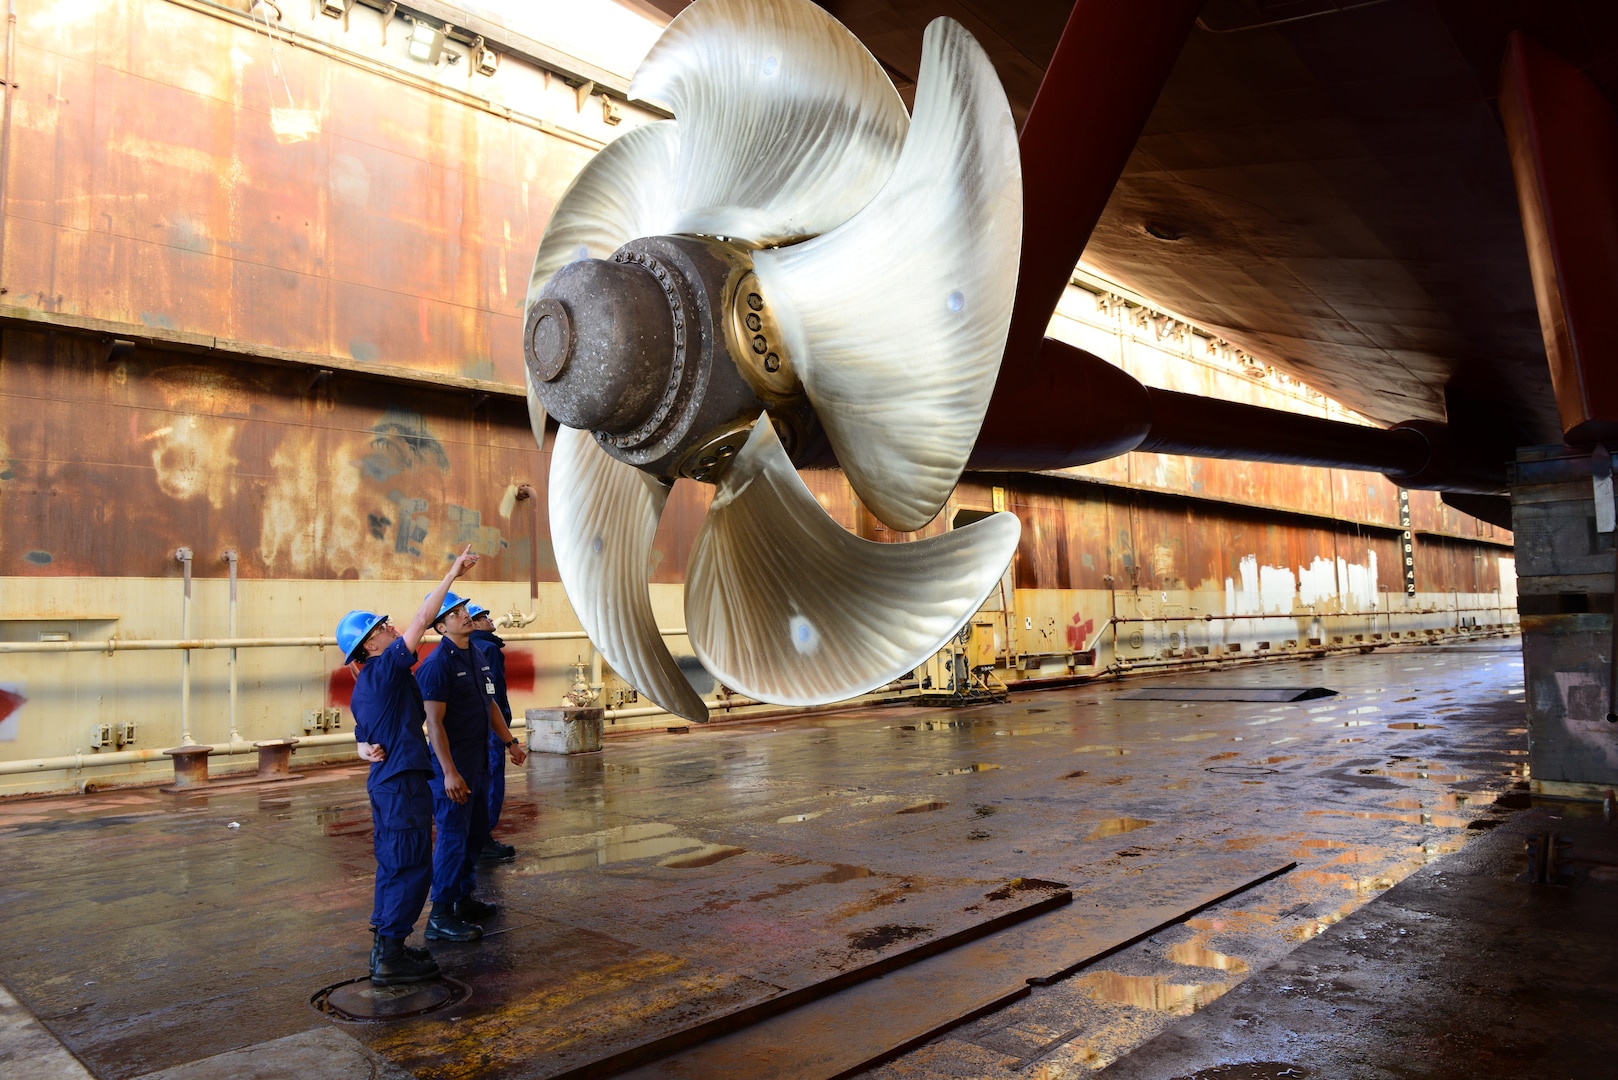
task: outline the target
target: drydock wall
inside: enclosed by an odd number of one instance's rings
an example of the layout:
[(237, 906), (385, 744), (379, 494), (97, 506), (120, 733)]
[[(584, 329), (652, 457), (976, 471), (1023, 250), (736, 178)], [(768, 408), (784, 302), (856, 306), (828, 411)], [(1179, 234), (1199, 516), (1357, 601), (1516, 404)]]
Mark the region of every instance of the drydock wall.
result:
[[(351, 27), (288, 9), (289, 32), (273, 40), (240, 17), (199, 2), (20, 2), (10, 161), (0, 211), (0, 642), (97, 643), (182, 637), (181, 546), (194, 551), (189, 636), (220, 639), (230, 633), (226, 549), (240, 554), (236, 635), (247, 639), (327, 635), (343, 611), (363, 605), (406, 617), (464, 543), (486, 555), (466, 591), (493, 609), (534, 616), (524, 632), (569, 633), (579, 628), (556, 580), (544, 514), (548, 451), (535, 446), (521, 402), (519, 328), (529, 263), (551, 207), (594, 146), (615, 133), (600, 106), (553, 73), (507, 60), (494, 77), (411, 66), (398, 27), (383, 47), (377, 13), (356, 7)], [(1053, 476), (968, 476), (927, 534), (996, 508), (1019, 514), (1024, 541), (989, 617), (1001, 676), (1009, 680), (1401, 642), (1515, 621), (1510, 534), (1454, 512), (1428, 492), (1402, 493), (1372, 474), (1135, 454)], [(174, 746), (182, 736), (181, 654), (101, 651), (0, 655), (0, 764), (79, 754), (81, 766), (0, 776), (0, 793), (159, 777), (167, 761), (98, 769), (91, 730), (133, 723), (137, 750)], [(1354, 420), (1340, 408), (1149, 304), (1081, 273), (1052, 329), (1157, 386)], [(240, 649), (234, 727), (247, 740), (304, 734), (306, 713), (346, 706), (349, 682), (332, 647)], [(654, 547), (654, 606), (664, 627), (681, 628), (683, 569), (712, 489), (682, 481), (670, 501)], [(554, 704), (592, 660), (586, 641), (514, 642), (508, 651), (515, 708)], [(221, 744), (231, 735), (228, 652), (193, 651), (186, 728), (198, 742)], [(824, 507), (849, 530), (875, 541), (906, 541), (870, 518), (837, 472), (804, 475)], [(293, 142), (276, 137), (268, 82), (272, 47), (316, 130)], [(663, 723), (604, 672), (618, 727)], [(514, 494), (524, 482), (539, 492), (537, 521)], [(349, 754), (340, 744), (305, 751), (298, 760)], [(623, 104), (618, 130), (652, 118)]]

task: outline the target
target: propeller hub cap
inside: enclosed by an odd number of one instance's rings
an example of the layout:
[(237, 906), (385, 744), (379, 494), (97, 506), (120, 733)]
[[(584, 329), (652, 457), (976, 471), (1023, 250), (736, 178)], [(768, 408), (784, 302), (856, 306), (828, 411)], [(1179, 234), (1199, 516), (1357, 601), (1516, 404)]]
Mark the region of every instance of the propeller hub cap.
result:
[(567, 309), (560, 301), (548, 298), (537, 301), (530, 315), (527, 337), (528, 352), (532, 359), (531, 367), (537, 382), (548, 382), (556, 378), (565, 366), (572, 350), (574, 337)]
[(652, 271), (637, 263), (586, 259), (568, 265), (558, 272), (526, 315), (525, 359), (545, 409), (561, 423), (617, 435), (634, 431), (652, 416), (670, 376), (675, 353), (675, 316), (664, 288)]

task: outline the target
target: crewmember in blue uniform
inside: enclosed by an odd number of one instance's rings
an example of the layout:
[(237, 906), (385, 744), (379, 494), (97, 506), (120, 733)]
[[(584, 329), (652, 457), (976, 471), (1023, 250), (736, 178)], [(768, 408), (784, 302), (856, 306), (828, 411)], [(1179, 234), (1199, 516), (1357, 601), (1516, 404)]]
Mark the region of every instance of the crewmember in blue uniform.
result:
[(453, 582), (475, 564), (479, 557), (466, 548), (402, 633), (383, 615), (351, 610), (339, 623), (335, 634), (346, 661), (358, 667), (351, 703), (359, 756), (371, 763), (367, 784), (373, 817), (373, 842), (377, 865), (372, 923), (375, 938), (370, 960), (370, 981), (383, 986), (433, 979), (440, 971), (428, 952), (404, 946), (428, 896), (432, 864), (433, 801), (429, 786), (432, 766), (424, 733), (425, 708), (412, 668), (421, 639)]
[(508, 750), (513, 764), (522, 764), (526, 756), (495, 703), (492, 669), (471, 642), (472, 626), (465, 599), (448, 592), (433, 624), (443, 639), (416, 672), (425, 705), (427, 735), (434, 756), (432, 785), (437, 833), (433, 854), (432, 905), (424, 935), (431, 940), (471, 941), (483, 935), (479, 923), (493, 916), (497, 908), (474, 897), (476, 856), (488, 833), (486, 791), (490, 729)]
[[(488, 610), (474, 603), (468, 606), (473, 628), (471, 638), (475, 647), (480, 648), (491, 670), (495, 693), (495, 701), (509, 729), (512, 722), (512, 710), (509, 700), (503, 652), (506, 643), (495, 632), (495, 627)], [(491, 726), (488, 748), (487, 823), (490, 834), (498, 826), (505, 796), (505, 758), (507, 749)], [(481, 846), (479, 857), (487, 861), (512, 861), (516, 853), (515, 847), (496, 840), (490, 835)]]

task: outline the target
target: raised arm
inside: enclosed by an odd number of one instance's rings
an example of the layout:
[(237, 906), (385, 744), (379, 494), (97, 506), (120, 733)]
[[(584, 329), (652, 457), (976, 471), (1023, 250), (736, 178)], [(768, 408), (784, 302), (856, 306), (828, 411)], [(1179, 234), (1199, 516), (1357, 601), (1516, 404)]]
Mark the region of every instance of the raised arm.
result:
[(468, 546), (458, 557), (443, 579), (427, 597), (412, 619), (409, 625), (402, 633), (406, 648), (413, 653), (418, 649), (422, 638), (431, 626), (452, 583), (478, 562), (479, 556)]

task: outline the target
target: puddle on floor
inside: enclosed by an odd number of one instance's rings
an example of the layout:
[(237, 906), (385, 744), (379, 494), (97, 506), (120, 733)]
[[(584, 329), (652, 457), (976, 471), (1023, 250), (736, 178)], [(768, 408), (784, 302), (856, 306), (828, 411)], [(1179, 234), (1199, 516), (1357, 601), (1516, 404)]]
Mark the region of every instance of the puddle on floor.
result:
[(1153, 825), (1154, 821), (1127, 817), (1119, 817), (1101, 821), (1096, 827), (1084, 840), (1094, 840), (1118, 835)]
[(1376, 849), (1364, 848), (1355, 848), (1339, 852), (1335, 857), (1326, 861), (1323, 865), (1328, 866), (1359, 865), (1366, 865), (1379, 864), (1385, 862), (1387, 858), (1386, 854)]
[(1201, 732), (1193, 734), (1181, 736), (1172, 738), (1171, 741), (1178, 742), (1189, 742), (1200, 741), (1219, 737), (1220, 733), (1214, 732)]
[(695, 851), (666, 858), (659, 861), (658, 865), (669, 868), (684, 869), (705, 867), (745, 853), (747, 848), (726, 845), (706, 844)]
[(1359, 811), (1332, 809), (1305, 810), (1306, 815), (1315, 816), (1322, 815), (1343, 816), (1366, 820), (1385, 820), (1447, 828), (1465, 828), (1467, 819), (1451, 815), (1433, 814), (1422, 811), (1403, 812)]
[(1115, 756), (1122, 756), (1129, 755), (1131, 750), (1114, 745), (1088, 744), (1071, 749), (1069, 753), (1073, 754), (1086, 753), (1102, 753)]
[(1429, 863), (1444, 855), (1453, 854), (1461, 849), (1462, 844), (1458, 842), (1429, 841), (1415, 848), (1417, 861), (1423, 864)]
[(935, 774), (941, 776), (953, 776), (1002, 769), (1001, 765), (993, 763), (977, 763), (967, 766), (943, 771)]
[(1326, 915), (1311, 917), (1298, 926), (1284, 930), (1283, 935), (1286, 939), (1300, 943), (1309, 941), (1340, 921), (1360, 905), (1360, 901), (1355, 899), (1336, 911)]
[(1356, 771), (1361, 775), (1385, 776), (1391, 778), (1411, 780), (1427, 780), (1440, 783), (1456, 783), (1469, 780), (1470, 776), (1464, 774), (1439, 772), (1421, 768), (1391, 769), (1360, 768)]
[(1268, 912), (1239, 909), (1228, 909), (1186, 919), (1186, 926), (1204, 937), (1222, 933), (1251, 933), (1273, 926), (1280, 920), (1281, 916)]
[(782, 824), (809, 821), (823, 815), (826, 811), (815, 811), (790, 815), (776, 819), (778, 823)]
[(977, 718), (940, 721), (927, 721), (916, 724), (902, 725), (895, 725), (889, 729), (908, 732), (921, 731), (941, 731), (961, 729), (982, 725), (993, 725), (996, 721), (990, 718)]
[(1245, 961), (1207, 948), (1196, 942), (1189, 942), (1171, 946), (1166, 953), (1168, 960), (1182, 965), (1242, 973), (1249, 972), (1249, 966)]
[(1390, 723), (1386, 726), (1391, 729), (1402, 730), (1437, 730), (1442, 729), (1443, 725), (1412, 721), (1403, 721)]
[(1471, 792), (1469, 793), (1445, 793), (1423, 799), (1409, 798), (1400, 798), (1384, 805), (1394, 809), (1410, 810), (1438, 808), (1455, 809), (1486, 806), (1495, 802), (1499, 796), (1495, 793), (1485, 792)]
[[(597, 835), (594, 849), (563, 854), (526, 859), (519, 862), (512, 872), (522, 876), (534, 876), (665, 856), (710, 847), (705, 841), (692, 837), (672, 835), (673, 825), (628, 826)], [(635, 836), (636, 830), (663, 830), (662, 834)], [(541, 845), (541, 851), (557, 845), (560, 841), (554, 840)], [(563, 841), (590, 838), (559, 838)]]
[(863, 795), (851, 797), (841, 804), (844, 807), (857, 807), (882, 804), (898, 801), (900, 796), (889, 794), (875, 794), (871, 795)]
[(1201, 984), (1174, 983), (1161, 976), (1134, 976), (1102, 971), (1077, 977), (1073, 981), (1098, 1001), (1127, 1005), (1180, 1016), (1189, 1015), (1214, 1001), (1229, 989), (1229, 985), (1221, 983)]

